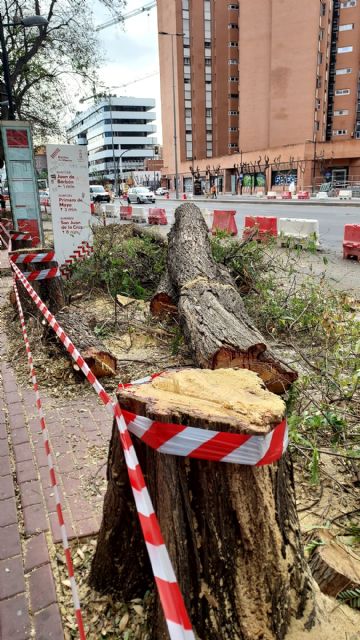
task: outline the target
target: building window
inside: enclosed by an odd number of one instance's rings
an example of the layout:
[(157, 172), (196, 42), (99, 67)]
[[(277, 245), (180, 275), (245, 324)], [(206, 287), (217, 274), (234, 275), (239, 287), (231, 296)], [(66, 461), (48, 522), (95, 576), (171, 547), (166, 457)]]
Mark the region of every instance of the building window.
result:
[(229, 65), (235, 64), (236, 65), (238, 64), (238, 60), (234, 59), (229, 59), (228, 62)]
[(229, 143), (228, 146), (228, 148), (230, 148), (234, 149), (238, 147), (237, 143)]
[(237, 29), (239, 28), (237, 24), (235, 23), (229, 23), (228, 25), (228, 29)]
[(348, 46), (344, 47), (339, 47), (337, 50), (338, 54), (351, 52), (353, 51), (353, 47), (351, 46)]
[(322, 81), (320, 76), (317, 76), (316, 81), (316, 88), (321, 88)]
[(191, 79), (189, 78), (184, 78), (184, 84), (187, 85), (191, 85)]
[(320, 14), (321, 16), (325, 16), (326, 14), (326, 6), (325, 2), (321, 2), (320, 5)]
[(233, 41), (230, 41), (228, 46), (231, 48), (236, 48), (238, 47), (238, 43)]
[(239, 78), (238, 77), (230, 76), (229, 79), (230, 82), (238, 82), (239, 80)]
[(323, 54), (320, 52), (318, 52), (318, 65), (321, 65), (323, 60)]
[(228, 97), (231, 98), (237, 98), (235, 99), (239, 98), (239, 93), (232, 93), (228, 94)]
[(347, 115), (349, 114), (349, 110), (335, 110), (334, 112), (334, 116), (342, 116)]
[(188, 57), (184, 57), (183, 63), (185, 64), (183, 65), (190, 65), (190, 58)]
[(356, 7), (357, 3), (357, 0), (348, 0), (341, 2), (341, 8), (344, 9), (349, 8)]
[(319, 32), (319, 39), (321, 42), (324, 38), (324, 31), (325, 31), (322, 27)]
[(339, 89), (335, 91), (335, 95), (339, 96), (342, 95), (349, 95), (351, 93), (350, 89)]
[(231, 10), (238, 10), (239, 8), (239, 4), (236, 3), (232, 3), (228, 5), (228, 9)]
[(345, 68), (341, 69), (336, 69), (336, 75), (344, 75), (349, 74), (353, 71), (352, 70), (351, 68)]
[(333, 135), (345, 135), (347, 134), (347, 130), (343, 129), (341, 130), (333, 130)]
[(235, 110), (230, 110), (229, 112), (228, 110), (228, 115), (232, 116), (236, 116), (239, 115), (239, 111)]
[(204, 47), (207, 48), (211, 48), (211, 41), (207, 40), (205, 40), (204, 43)]
[(339, 31), (344, 31), (353, 30), (354, 28), (354, 24), (352, 23), (348, 24), (340, 25), (339, 27)]
[(210, 108), (206, 108), (206, 117), (212, 117), (212, 109)]
[(230, 132), (237, 132), (238, 130), (238, 128), (236, 127), (229, 127), (228, 130)]
[(205, 58), (205, 66), (211, 66), (211, 58)]

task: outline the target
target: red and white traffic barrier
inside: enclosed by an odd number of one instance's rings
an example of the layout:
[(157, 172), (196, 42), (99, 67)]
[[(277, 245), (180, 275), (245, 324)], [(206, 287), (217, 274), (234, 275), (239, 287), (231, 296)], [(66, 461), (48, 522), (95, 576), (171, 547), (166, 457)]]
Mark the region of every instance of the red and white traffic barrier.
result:
[(49, 438), (42, 406), (30, 345), (27, 334), (25, 322), (22, 308), (16, 284), (16, 277), (15, 274), (13, 283), (20, 320), (28, 361), (30, 372), (36, 399), (36, 404), (39, 416), (44, 445), (49, 471), (51, 486), (53, 488), (56, 504), (56, 509), (62, 540), (71, 588), (76, 620), (78, 628), (80, 640), (86, 640), (86, 638), (81, 611), (81, 607), (76, 584), (70, 548), (67, 534), (56, 476), (50, 447)]
[(58, 277), (61, 275), (58, 267), (53, 267), (53, 268), (30, 272), (23, 272), (24, 277), (28, 279), (27, 280), (31, 281), (49, 279), (53, 278)]
[(12, 240), (32, 240), (32, 237), (30, 233), (28, 232), (23, 232), (11, 231), (10, 233)]
[(14, 253), (10, 256), (10, 260), (18, 264), (36, 263), (38, 262), (43, 263), (53, 261), (55, 258), (55, 251), (50, 251), (46, 253)]
[(89, 368), (75, 346), (19, 269), (15, 263), (10, 263), (16, 275), (36, 305), (94, 389), (99, 397), (116, 420), (121, 444), (123, 448), (130, 482), (143, 534), (168, 628), (170, 640), (195, 640), (194, 634), (172, 566), (168, 552), (164, 543), (160, 528), (132, 442), (130, 434), (118, 403), (113, 401)]

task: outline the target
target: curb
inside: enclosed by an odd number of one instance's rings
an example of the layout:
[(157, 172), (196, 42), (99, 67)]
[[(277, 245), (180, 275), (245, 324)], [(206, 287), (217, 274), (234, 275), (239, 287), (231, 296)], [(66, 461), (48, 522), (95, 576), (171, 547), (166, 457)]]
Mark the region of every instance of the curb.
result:
[[(329, 206), (334, 207), (338, 206), (345, 207), (360, 207), (360, 198), (356, 201), (338, 201), (340, 200), (333, 201), (331, 200), (327, 201), (321, 200), (318, 201), (314, 200), (303, 200), (299, 201), (295, 200), (282, 200), (252, 199), (248, 198), (232, 200), (230, 195), (229, 197), (213, 199), (200, 198), (196, 198), (184, 200), (180, 199), (170, 198), (164, 202), (178, 202), (181, 204), (185, 202), (191, 202), (195, 203), (200, 202), (214, 202), (237, 205), (240, 204), (267, 205), (271, 205), (275, 206), (280, 205), (291, 205), (300, 207), (304, 205), (311, 206)], [(158, 202), (163, 202), (162, 200)]]

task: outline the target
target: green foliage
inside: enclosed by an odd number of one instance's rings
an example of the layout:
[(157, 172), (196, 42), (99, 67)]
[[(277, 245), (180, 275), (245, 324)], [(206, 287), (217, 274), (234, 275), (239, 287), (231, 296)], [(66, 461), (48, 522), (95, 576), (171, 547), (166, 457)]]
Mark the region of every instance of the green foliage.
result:
[(124, 226), (110, 225), (103, 228), (99, 227), (94, 230), (94, 253), (85, 261), (77, 263), (73, 269), (69, 287), (74, 288), (78, 287), (99, 288), (108, 290), (112, 296), (119, 294), (141, 299), (149, 299), (155, 291), (165, 265), (165, 248), (150, 237), (137, 237), (128, 232)]
[(305, 552), (311, 555), (314, 550), (319, 546), (324, 546), (326, 543), (320, 540), (314, 539), (316, 540), (311, 540), (304, 548)]
[(259, 243), (254, 240), (244, 243), (240, 243), (223, 231), (217, 231), (210, 241), (214, 260), (228, 268), (241, 293), (247, 293), (251, 290), (256, 288), (259, 276), (262, 271), (267, 271), (269, 264), (269, 249), (272, 244), (271, 238), (268, 244)]
[(337, 595), (337, 599), (355, 609), (360, 609), (360, 588), (355, 588), (353, 589), (345, 590), (341, 592)]

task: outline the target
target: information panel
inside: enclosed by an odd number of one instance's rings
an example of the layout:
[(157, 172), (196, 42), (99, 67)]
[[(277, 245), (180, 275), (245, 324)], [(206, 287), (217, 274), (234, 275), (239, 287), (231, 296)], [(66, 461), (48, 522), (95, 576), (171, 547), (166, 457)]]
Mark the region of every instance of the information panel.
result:
[(22, 121), (1, 121), (1, 130), (6, 166), (9, 191), (15, 230), (25, 229), (28, 224), (39, 237), (33, 237), (36, 243), (42, 235), (39, 198), (34, 159), (30, 124)]
[(90, 200), (87, 147), (83, 145), (63, 145), (47, 144), (46, 148), (48, 168), (50, 198), (54, 238), (54, 246), (57, 260), (60, 266), (74, 258), (74, 252), (80, 249), (84, 242), (92, 243)]

